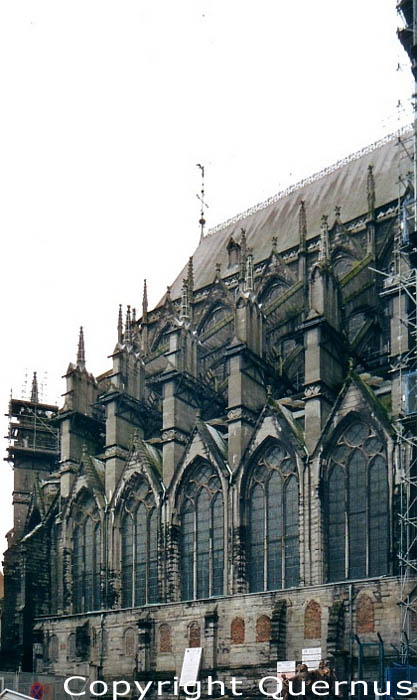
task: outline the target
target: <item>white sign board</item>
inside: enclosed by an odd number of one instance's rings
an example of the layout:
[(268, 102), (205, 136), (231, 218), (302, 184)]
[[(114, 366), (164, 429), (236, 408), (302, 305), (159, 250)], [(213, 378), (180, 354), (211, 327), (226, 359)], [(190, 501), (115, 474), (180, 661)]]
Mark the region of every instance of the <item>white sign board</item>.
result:
[(296, 667), (296, 661), (294, 660), (292, 661), (287, 661), (277, 662), (277, 673), (279, 674), (286, 673), (284, 674), (291, 673), (295, 673)]
[(180, 686), (184, 686), (194, 684), (197, 682), (200, 669), (202, 653), (202, 648), (188, 648), (185, 649), (179, 683)]
[(319, 665), (320, 661), (322, 657), (322, 650), (320, 646), (315, 648), (310, 648), (302, 649), (302, 663), (306, 665), (309, 670), (317, 669)]

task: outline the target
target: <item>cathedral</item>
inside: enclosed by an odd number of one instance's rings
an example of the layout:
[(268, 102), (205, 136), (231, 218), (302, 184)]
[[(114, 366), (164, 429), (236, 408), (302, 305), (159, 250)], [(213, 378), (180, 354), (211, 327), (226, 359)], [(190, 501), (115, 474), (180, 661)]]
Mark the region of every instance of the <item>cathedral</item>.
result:
[[(14, 469), (14, 521), (4, 559), (5, 583), (1, 668), (97, 679), (169, 679), (180, 673), (185, 648), (202, 647), (202, 676), (242, 678), (249, 690), (254, 679), (276, 669), (277, 660), (302, 660), (302, 649), (319, 647), (341, 676), (357, 674), (364, 647), (370, 644), (369, 673), (374, 673), (383, 644), (386, 660), (394, 658), (401, 640), (401, 602), (415, 595), (412, 581), (406, 591), (400, 577), (398, 516), (401, 472), (396, 420), (416, 413), (415, 376), (398, 362), (412, 342), (400, 316), (407, 313), (407, 298), (397, 290), (394, 248), (399, 239), (406, 244), (412, 187), (406, 153), (412, 134), (405, 130), (355, 154), (207, 232), (156, 308), (149, 309), (145, 282), (141, 311), (127, 305), (115, 320), (115, 342), (109, 365), (101, 375), (93, 376), (86, 365), (84, 331), (80, 330), (77, 352), (66, 371), (66, 391), (61, 408), (40, 402), (35, 375), (30, 400), (11, 398), (9, 459)], [(411, 630), (417, 630), (417, 618), (411, 617)]]

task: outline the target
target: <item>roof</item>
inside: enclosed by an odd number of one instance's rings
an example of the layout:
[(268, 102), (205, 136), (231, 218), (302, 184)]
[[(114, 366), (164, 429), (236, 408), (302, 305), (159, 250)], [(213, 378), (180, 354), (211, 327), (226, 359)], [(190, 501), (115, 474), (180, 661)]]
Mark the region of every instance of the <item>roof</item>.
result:
[[(398, 135), (391, 135), (278, 194), (266, 201), (239, 215), (210, 231), (199, 244), (193, 256), (194, 280), (194, 291), (213, 283), (215, 275), (214, 263), (220, 263), (222, 278), (232, 274), (235, 270), (227, 269), (228, 261), (227, 244), (231, 236), (239, 242), (242, 228), (246, 231), (247, 245), (253, 248), (254, 263), (266, 260), (271, 252), (273, 236), (277, 236), (277, 251), (282, 252), (299, 245), (299, 209), (301, 201), (305, 201), (307, 220), (307, 240), (320, 235), (321, 216), (328, 215), (331, 226), (336, 206), (341, 206), (341, 221), (349, 222), (368, 212), (367, 191), (368, 166), (372, 164), (375, 182), (376, 209), (398, 198), (398, 178), (401, 156)], [(171, 298), (176, 299), (181, 295), (182, 280), (187, 276), (186, 265), (171, 286)], [(408, 129), (402, 132), (405, 137), (409, 133)]]

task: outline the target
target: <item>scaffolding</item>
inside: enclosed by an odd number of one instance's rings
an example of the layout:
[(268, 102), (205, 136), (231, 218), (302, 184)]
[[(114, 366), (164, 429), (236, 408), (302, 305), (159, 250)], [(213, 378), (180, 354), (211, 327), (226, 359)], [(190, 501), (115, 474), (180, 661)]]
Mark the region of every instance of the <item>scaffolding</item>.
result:
[(58, 410), (57, 406), (41, 403), (36, 400), (15, 399), (11, 396), (8, 413), (9, 423), (8, 439), (9, 443), (7, 461), (26, 460), (36, 459), (53, 464), (57, 462), (59, 451), (59, 431), (53, 420), (56, 416)]
[[(394, 239), (392, 267), (385, 276), (382, 295), (387, 297), (391, 306), (391, 339), (393, 402), (396, 407), (394, 423), (399, 484), (398, 500), (394, 507), (398, 512), (398, 538), (399, 542), (398, 561), (400, 581), (401, 636), (400, 643), (400, 660), (402, 664), (416, 663), (417, 657), (417, 195), (417, 115), (415, 86), (413, 98), (413, 127), (407, 132), (398, 135), (398, 216)], [(399, 39), (408, 54), (415, 83), (417, 79), (417, 0), (399, 0), (397, 8), (404, 25), (398, 32)]]

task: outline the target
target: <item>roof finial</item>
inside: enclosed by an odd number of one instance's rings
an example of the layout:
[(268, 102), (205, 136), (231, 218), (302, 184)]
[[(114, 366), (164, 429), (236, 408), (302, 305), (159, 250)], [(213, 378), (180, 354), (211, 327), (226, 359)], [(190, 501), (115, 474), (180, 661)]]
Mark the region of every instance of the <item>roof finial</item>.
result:
[(188, 290), (188, 283), (187, 279), (183, 279), (183, 283), (181, 300), (180, 319), (183, 321), (189, 321), (190, 319), (189, 299)]
[(132, 335), (135, 331), (136, 319), (136, 309), (134, 306), (132, 309)]
[(373, 165), (368, 165), (367, 188), (368, 210), (368, 215), (370, 219), (375, 218), (375, 205), (376, 201), (375, 192), (375, 182), (373, 172)]
[(38, 388), (37, 376), (37, 372), (35, 371), (34, 370), (33, 376), (31, 394), (31, 402), (36, 403), (38, 403), (39, 399)]
[(299, 228), (300, 246), (301, 250), (305, 248), (306, 239), (307, 231), (307, 226), (306, 215), (305, 202), (303, 199), (300, 203), (299, 216)]
[(252, 248), (248, 248), (247, 253), (246, 267), (245, 274), (245, 291), (252, 292), (254, 288), (254, 276), (253, 259)]
[(193, 258), (191, 255), (188, 262), (188, 269), (187, 267), (188, 275), (187, 279), (188, 283), (188, 288), (190, 296), (192, 295), (194, 287), (193, 266)]
[(125, 324), (125, 337), (124, 339), (125, 343), (131, 343), (132, 339), (131, 317), (131, 309), (130, 305), (127, 305), (127, 308)]
[(117, 327), (118, 335), (118, 342), (120, 345), (123, 341), (123, 329), (122, 308), (122, 304), (119, 304), (118, 321)]
[(165, 303), (170, 302), (171, 302), (171, 286), (169, 285), (168, 284), (165, 299)]
[(201, 204), (199, 225), (200, 223), (200, 243), (204, 237), (204, 229), (206, 222), (204, 215), (204, 207), (209, 208), (205, 200), (205, 186), (204, 182), (205, 176), (205, 166), (201, 164), (197, 164), (201, 171), (201, 188), (200, 195), (196, 195), (199, 200)]
[(144, 279), (143, 291), (142, 308), (142, 321), (143, 323), (147, 323), (148, 306), (147, 285), (147, 281), (148, 280)]
[(240, 247), (241, 251), (240, 268), (240, 281), (244, 281), (246, 272), (246, 257), (247, 253), (246, 236), (246, 230), (243, 228), (241, 228), (241, 234)]
[(320, 240), (319, 261), (324, 264), (327, 264), (329, 257), (329, 251), (328, 228), (328, 215), (323, 215), (321, 219), (321, 235)]
[(77, 364), (78, 369), (85, 370), (85, 348), (84, 341), (83, 326), (80, 327), (79, 335), (77, 355), (76, 366)]

